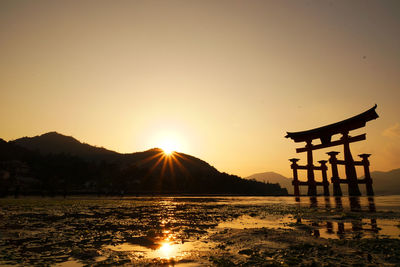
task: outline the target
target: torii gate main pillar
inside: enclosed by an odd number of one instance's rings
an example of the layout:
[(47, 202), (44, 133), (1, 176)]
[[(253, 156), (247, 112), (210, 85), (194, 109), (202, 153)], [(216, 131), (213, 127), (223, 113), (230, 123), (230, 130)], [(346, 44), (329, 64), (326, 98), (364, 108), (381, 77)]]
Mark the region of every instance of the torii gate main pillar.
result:
[(317, 192), (315, 179), (314, 172), (313, 158), (312, 149), (312, 145), (311, 141), (307, 141), (306, 147), (307, 151), (307, 173), (308, 191), (307, 195), (310, 196), (316, 196)]
[(348, 132), (343, 132), (341, 140), (343, 140), (344, 154), (344, 160), (346, 177), (348, 185), (348, 191), (350, 196), (359, 196), (362, 194), (361, 193), (358, 186), (357, 177), (354, 161), (350, 149)]

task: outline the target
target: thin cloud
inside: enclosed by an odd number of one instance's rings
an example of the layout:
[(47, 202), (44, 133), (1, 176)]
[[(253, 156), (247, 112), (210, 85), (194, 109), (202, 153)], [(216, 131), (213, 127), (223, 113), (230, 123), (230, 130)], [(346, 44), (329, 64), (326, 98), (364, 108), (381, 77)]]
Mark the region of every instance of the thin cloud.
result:
[(384, 130), (382, 134), (384, 136), (392, 138), (400, 138), (400, 125), (399, 123), (395, 123), (395, 124)]

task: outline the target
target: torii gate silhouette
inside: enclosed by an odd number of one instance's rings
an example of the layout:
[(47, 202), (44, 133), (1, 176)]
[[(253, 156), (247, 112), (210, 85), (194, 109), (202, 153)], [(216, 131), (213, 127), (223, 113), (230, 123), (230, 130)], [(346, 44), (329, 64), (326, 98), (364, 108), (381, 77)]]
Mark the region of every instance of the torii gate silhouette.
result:
[[(332, 172), (333, 193), (337, 196), (342, 195), (340, 183), (348, 183), (349, 196), (357, 196), (361, 195), (358, 184), (365, 183), (367, 188), (367, 195), (373, 195), (372, 182), (369, 171), (369, 163), (368, 158), (371, 154), (364, 154), (358, 155), (363, 159), (360, 161), (354, 161), (350, 149), (350, 143), (361, 141), (366, 139), (366, 133), (352, 137), (349, 135), (349, 131), (361, 128), (365, 126), (367, 122), (378, 118), (379, 117), (375, 110), (377, 106), (375, 103), (375, 106), (364, 112), (348, 119), (321, 127), (305, 131), (297, 132), (287, 132), (286, 138), (290, 138), (297, 142), (306, 142), (305, 147), (295, 149), (297, 153), (307, 152), (307, 165), (301, 166), (297, 164), (298, 159), (294, 158), (289, 160), (292, 161), (294, 193), (296, 196), (300, 196), (299, 185), (308, 185), (308, 195), (313, 196), (317, 195), (316, 185), (320, 185), (324, 187), (324, 195), (329, 195), (329, 183), (327, 179), (327, 171), (326, 160), (319, 161), (320, 166), (313, 166), (313, 156), (312, 151), (314, 150), (336, 146), (343, 144), (344, 160), (338, 160), (335, 156), (340, 153), (335, 151), (326, 153), (330, 156), (329, 163), (331, 164)], [(364, 166), (365, 179), (358, 181), (355, 166), (360, 165)], [(297, 169), (303, 169), (307, 170), (307, 182), (302, 182), (298, 180)], [(340, 179), (338, 172), (337, 165), (345, 165), (346, 179)], [(314, 170), (322, 170), (323, 182), (315, 182)], [(341, 138), (332, 142), (332, 135), (341, 134)], [(311, 144), (316, 139), (320, 139), (320, 144)]]

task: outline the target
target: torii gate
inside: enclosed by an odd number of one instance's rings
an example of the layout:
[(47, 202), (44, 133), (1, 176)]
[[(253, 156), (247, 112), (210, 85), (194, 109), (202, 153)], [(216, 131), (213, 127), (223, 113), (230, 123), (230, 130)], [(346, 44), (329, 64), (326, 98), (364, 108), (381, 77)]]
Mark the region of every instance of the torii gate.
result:
[[(366, 134), (357, 135), (353, 137), (349, 136), (349, 131), (361, 128), (365, 126), (367, 122), (375, 119), (379, 117), (375, 110), (377, 106), (377, 105), (360, 114), (342, 121), (321, 127), (305, 131), (297, 132), (287, 132), (286, 138), (290, 138), (297, 142), (306, 142), (305, 147), (295, 149), (297, 153), (307, 152), (307, 165), (303, 166), (297, 165), (298, 158), (289, 159), (292, 163), (294, 192), (297, 197), (299, 194), (299, 185), (308, 185), (308, 196), (315, 196), (317, 192), (316, 187), (318, 185), (324, 186), (324, 194), (329, 196), (329, 183), (326, 176), (327, 167), (326, 166), (326, 161), (319, 161), (320, 166), (313, 166), (313, 156), (312, 151), (314, 150), (336, 146), (343, 144), (344, 160), (337, 160), (336, 155), (340, 153), (334, 151), (326, 153), (330, 156), (329, 162), (332, 168), (332, 182), (334, 186), (334, 195), (341, 195), (340, 183), (348, 183), (349, 196), (357, 196), (361, 195), (358, 185), (360, 183), (365, 183), (367, 187), (367, 195), (373, 195), (372, 182), (369, 172), (369, 162), (368, 160), (369, 154), (361, 154), (362, 161), (356, 162), (353, 158), (350, 149), (350, 143), (361, 141), (366, 139)], [(357, 176), (355, 166), (360, 165), (364, 166), (365, 176), (365, 180), (357, 180)], [(297, 169), (307, 169), (307, 182), (302, 182), (298, 181)], [(340, 179), (338, 175), (337, 165), (345, 165), (346, 179)], [(323, 182), (315, 182), (314, 170), (322, 170)], [(331, 141), (332, 135), (341, 134), (341, 138), (335, 141)], [(312, 144), (314, 139), (320, 139), (320, 144)]]

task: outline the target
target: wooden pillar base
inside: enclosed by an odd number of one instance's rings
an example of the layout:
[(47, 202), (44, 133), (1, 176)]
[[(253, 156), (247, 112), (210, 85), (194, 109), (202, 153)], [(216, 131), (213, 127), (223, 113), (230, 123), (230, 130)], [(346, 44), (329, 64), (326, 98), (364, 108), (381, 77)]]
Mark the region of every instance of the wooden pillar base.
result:
[(357, 182), (352, 182), (354, 181), (350, 182), (349, 180), (348, 185), (349, 196), (361, 196), (361, 193), (359, 189), (358, 184)]
[(296, 196), (300, 196), (299, 186), (299, 182), (297, 181), (292, 181), (292, 183), (294, 187), (294, 195)]
[(324, 196), (328, 196), (330, 195), (329, 190), (329, 184), (327, 176), (327, 167), (326, 165), (327, 161), (325, 160), (321, 160), (319, 161), (318, 161), (321, 165), (322, 176), (323, 182)]
[(315, 181), (309, 181), (308, 184), (308, 191), (307, 195), (310, 196), (316, 196), (317, 194), (317, 190)]
[(336, 196), (341, 196), (343, 195), (342, 192), (340, 185), (340, 178), (336, 177), (332, 177), (331, 182), (332, 180), (333, 188), (333, 195)]
[(367, 195), (370, 196), (374, 196), (374, 193), (372, 185), (372, 181), (368, 181), (367, 183), (366, 181), (366, 185)]

